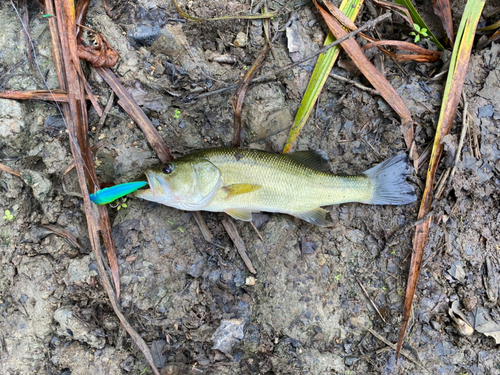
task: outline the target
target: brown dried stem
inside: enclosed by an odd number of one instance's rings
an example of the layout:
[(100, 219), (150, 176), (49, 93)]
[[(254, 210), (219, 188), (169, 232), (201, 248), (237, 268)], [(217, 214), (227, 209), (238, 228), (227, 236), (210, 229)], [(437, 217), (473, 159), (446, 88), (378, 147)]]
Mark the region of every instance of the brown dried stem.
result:
[(269, 52), (270, 48), (269, 44), (266, 44), (262, 49), (255, 61), (251, 67), (248, 71), (240, 85), (233, 95), (230, 101), (233, 107), (234, 113), (234, 120), (233, 141), (232, 145), (236, 148), (240, 147), (241, 139), (241, 114), (244, 98), (249, 85), (254, 75), (258, 69), (263, 63), (268, 52)]
[(114, 74), (109, 68), (98, 68), (96, 70), (100, 75), (108, 84), (119, 98), (118, 104), (122, 107), (137, 124), (145, 134), (147, 140), (156, 152), (161, 162), (165, 163), (174, 159), (168, 147), (154, 126), (141, 109), (127, 90), (123, 86)]
[(234, 244), (238, 252), (245, 264), (248, 269), (251, 273), (256, 274), (256, 271), (250, 259), (247, 254), (246, 247), (243, 240), (240, 236), (236, 227), (233, 222), (229, 219), (223, 219), (222, 223), (227, 232)]
[(73, 155), (84, 203), (85, 212), (89, 230), (89, 236), (103, 286), (109, 296), (112, 307), (120, 321), (145, 356), (154, 373), (160, 375), (154, 364), (151, 353), (146, 343), (130, 325), (121, 312), (117, 297), (119, 290), (119, 283), (117, 283), (118, 270), (107, 210), (103, 206), (99, 208), (100, 220), (100, 227), (108, 253), (113, 276), (117, 290), (116, 295), (107, 276), (100, 248), (98, 219), (95, 208), (89, 199), (89, 193), (93, 191), (97, 184), (97, 179), (90, 149), (87, 131), (88, 127), (84, 93), (84, 89), (81, 80), (83, 76), (80, 71), (79, 59), (77, 52), (74, 5), (71, 0), (56, 0), (55, 7), (51, 0), (45, 0), (46, 8), (49, 13), (57, 15), (57, 19), (48, 19), (51, 30), (54, 58), (57, 69), (59, 82), (62, 89), (68, 92), (68, 103), (62, 105), (69, 133), (71, 150)]
[(0, 163), (0, 172), (5, 172), (16, 176), (20, 178), (22, 178), (22, 174), (17, 171), (5, 165)]

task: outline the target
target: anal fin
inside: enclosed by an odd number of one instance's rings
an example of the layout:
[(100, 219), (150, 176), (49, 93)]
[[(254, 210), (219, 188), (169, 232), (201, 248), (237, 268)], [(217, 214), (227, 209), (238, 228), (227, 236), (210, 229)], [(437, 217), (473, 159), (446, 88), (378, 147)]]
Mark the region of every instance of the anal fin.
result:
[(292, 215), (297, 217), (312, 224), (323, 227), (332, 225), (332, 223), (327, 221), (325, 217), (328, 211), (318, 207), (311, 210), (306, 211), (292, 214)]
[(252, 219), (252, 211), (245, 209), (228, 209), (223, 212), (238, 220), (247, 221), (251, 221)]

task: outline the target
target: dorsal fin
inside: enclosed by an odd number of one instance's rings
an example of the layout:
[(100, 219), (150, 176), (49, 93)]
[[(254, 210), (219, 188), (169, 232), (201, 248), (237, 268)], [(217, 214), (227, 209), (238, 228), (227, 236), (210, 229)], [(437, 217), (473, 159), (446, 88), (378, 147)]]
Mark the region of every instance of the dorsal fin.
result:
[(329, 171), (329, 163), (325, 154), (321, 151), (297, 151), (292, 153), (285, 154), (290, 158), (297, 162), (317, 171)]

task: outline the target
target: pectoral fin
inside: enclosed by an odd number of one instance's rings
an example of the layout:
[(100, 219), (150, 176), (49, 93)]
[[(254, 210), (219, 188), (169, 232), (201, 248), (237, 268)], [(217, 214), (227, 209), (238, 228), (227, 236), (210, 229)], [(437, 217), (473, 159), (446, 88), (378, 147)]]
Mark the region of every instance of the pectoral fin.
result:
[(295, 216), (312, 224), (323, 227), (332, 225), (332, 223), (327, 221), (324, 216), (329, 212), (319, 207), (318, 207), (311, 210), (306, 211), (292, 214), (294, 216)]
[(224, 188), (221, 188), (229, 194), (226, 197), (226, 199), (242, 194), (244, 194), (252, 192), (257, 190), (261, 188), (261, 185), (249, 184), (241, 183), (243, 184), (234, 184), (222, 187)]
[(229, 209), (224, 211), (225, 213), (238, 220), (247, 221), (251, 221), (252, 219), (252, 211), (244, 209)]

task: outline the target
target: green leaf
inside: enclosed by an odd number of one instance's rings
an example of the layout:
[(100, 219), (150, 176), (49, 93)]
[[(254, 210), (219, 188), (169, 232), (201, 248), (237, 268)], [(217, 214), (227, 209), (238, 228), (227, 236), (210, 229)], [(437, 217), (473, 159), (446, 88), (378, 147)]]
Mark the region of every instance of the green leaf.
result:
[(4, 214), (3, 219), (9, 220), (13, 220), (14, 218), (14, 217), (11, 212), (10, 210), (5, 210), (5, 216)]
[(403, 5), (407, 7), (413, 20), (415, 24), (418, 24), (420, 28), (426, 28), (430, 33), (430, 37), (431, 41), (435, 43), (440, 51), (444, 50), (444, 47), (442, 45), (433, 34), (420, 16), (410, 0), (395, 0), (395, 2), (401, 5)]
[(412, 25), (414, 26), (415, 30), (419, 33), (420, 33), (421, 27), (417, 24)]

